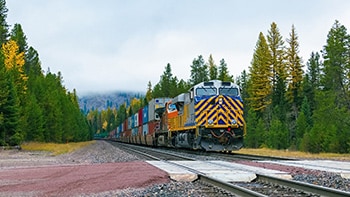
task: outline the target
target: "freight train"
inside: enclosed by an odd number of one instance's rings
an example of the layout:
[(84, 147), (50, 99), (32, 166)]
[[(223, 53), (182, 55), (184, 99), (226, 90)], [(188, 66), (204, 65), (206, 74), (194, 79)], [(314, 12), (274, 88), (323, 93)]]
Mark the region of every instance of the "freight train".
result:
[(226, 151), (239, 150), (243, 145), (243, 140), (246, 130), (246, 126), (243, 114), (243, 103), (238, 85), (231, 82), (226, 82), (218, 80), (210, 80), (212, 81), (202, 82), (192, 87), (187, 93), (183, 93), (173, 98), (154, 98), (145, 106), (136, 113), (127, 118), (125, 121), (114, 130), (109, 133), (109, 137), (115, 140), (128, 143), (140, 144), (152, 146), (164, 146), (178, 148), (187, 148), (196, 150), (217, 151)]

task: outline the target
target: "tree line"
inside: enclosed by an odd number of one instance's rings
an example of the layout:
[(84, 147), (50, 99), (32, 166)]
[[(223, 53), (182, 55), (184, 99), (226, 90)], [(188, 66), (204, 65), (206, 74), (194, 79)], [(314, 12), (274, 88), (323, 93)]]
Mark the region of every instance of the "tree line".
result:
[[(245, 146), (252, 148), (266, 147), (276, 149), (286, 149), (297, 150), (315, 153), (325, 152), (350, 153), (350, 36), (346, 29), (337, 19), (328, 33), (326, 43), (320, 51), (312, 51), (309, 58), (305, 64), (299, 54), (299, 40), (294, 24), (286, 40), (280, 33), (277, 24), (272, 22), (266, 35), (260, 31), (249, 69), (242, 72), (235, 79), (229, 74), (228, 67), (224, 59), (220, 60), (220, 66), (216, 65), (211, 54), (206, 63), (202, 55), (195, 58), (190, 66), (190, 79), (186, 81), (178, 78), (172, 74), (171, 65), (167, 64), (159, 82), (152, 88), (151, 82), (148, 83), (145, 97), (136, 99), (129, 105), (124, 104), (112, 113), (101, 112), (106, 114), (104, 120), (100, 120), (106, 127), (96, 125), (95, 131), (108, 131), (107, 126), (111, 125), (110, 129), (119, 124), (127, 117), (134, 113), (151, 99), (157, 97), (173, 97), (188, 90), (191, 86), (202, 81), (217, 79), (235, 82), (241, 86), (243, 99), (245, 104), (245, 116), (247, 127), (247, 134), (245, 138)], [(92, 114), (87, 120), (91, 123), (94, 119)], [(95, 116), (100, 113), (95, 112)]]
[(26, 141), (51, 142), (57, 142), (84, 141), (92, 138), (92, 134), (90, 131), (86, 118), (80, 111), (77, 98), (76, 91), (68, 92), (62, 84), (62, 76), (59, 71), (56, 75), (49, 70), (45, 72), (42, 70), (38, 52), (32, 47), (27, 45), (27, 39), (20, 24), (15, 24), (11, 30), (6, 21), (8, 11), (5, 0), (0, 0), (0, 44), (1, 48), (0, 53), (0, 146), (18, 145)]
[(217, 79), (234, 82), (234, 77), (229, 72), (228, 66), (225, 59), (221, 59), (219, 65), (216, 64), (211, 54), (206, 62), (201, 54), (198, 57), (194, 58), (190, 67), (190, 78), (186, 81), (182, 79), (179, 80), (172, 72), (171, 64), (169, 63), (165, 66), (164, 71), (160, 77), (159, 82), (152, 87), (151, 81), (148, 82), (147, 87), (146, 94), (131, 99), (130, 103), (124, 103), (117, 109), (110, 107), (105, 110), (98, 111), (97, 109), (90, 111), (87, 115), (88, 122), (92, 129), (93, 133), (107, 135), (108, 132), (114, 129), (124, 121), (128, 117), (134, 114), (148, 103), (152, 98), (167, 97), (172, 98), (180, 94), (188, 91), (190, 87), (203, 81)]
[(266, 36), (260, 32), (255, 48), (249, 72), (242, 72), (238, 81), (243, 89), (245, 103), (247, 130), (245, 145), (252, 148), (265, 147), (277, 149), (291, 149), (316, 153), (327, 152), (346, 153), (350, 152), (350, 73), (350, 37), (345, 27), (336, 20), (328, 33), (326, 43), (319, 52), (312, 52), (305, 65), (299, 55), (299, 45), (298, 38), (294, 24), (288, 37), (285, 41), (280, 33), (276, 23), (272, 23)]

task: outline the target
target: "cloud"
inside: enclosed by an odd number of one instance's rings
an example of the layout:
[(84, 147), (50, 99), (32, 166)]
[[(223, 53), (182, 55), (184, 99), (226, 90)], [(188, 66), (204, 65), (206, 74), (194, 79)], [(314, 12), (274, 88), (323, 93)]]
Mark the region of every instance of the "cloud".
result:
[(212, 54), (217, 65), (223, 57), (228, 65), (230, 73), (236, 76), (249, 67), (259, 32), (263, 32), (266, 36), (271, 23), (276, 22), (284, 39), (288, 39), (292, 24), (295, 25), (299, 38), (300, 48), (300, 54), (306, 62), (311, 52), (321, 50), (326, 41), (327, 34), (336, 19), (350, 29), (349, 1), (338, 0), (334, 3), (329, 1), (309, 1), (295, 0), (292, 5), (287, 1), (277, 2), (273, 0), (261, 1), (222, 1), (218, 2), (209, 0), (180, 1), (176, 0), (164, 1), (151, 0), (139, 1), (123, 1), (105, 0), (100, 2), (79, 0), (72, 1), (64, 0), (34, 0), (28, 1), (12, 0), (7, 2), (9, 10), (8, 21), (12, 26), (15, 22), (21, 24), (28, 39), (28, 43), (36, 49), (39, 53), (43, 69), (49, 68), (54, 72), (62, 71), (65, 86), (70, 90), (76, 88), (79, 94), (104, 91), (122, 90), (145, 91), (149, 80), (155, 85), (164, 71), (167, 63), (171, 64), (173, 74), (180, 79), (188, 80), (190, 75), (190, 66), (194, 58), (202, 54), (205, 60)]

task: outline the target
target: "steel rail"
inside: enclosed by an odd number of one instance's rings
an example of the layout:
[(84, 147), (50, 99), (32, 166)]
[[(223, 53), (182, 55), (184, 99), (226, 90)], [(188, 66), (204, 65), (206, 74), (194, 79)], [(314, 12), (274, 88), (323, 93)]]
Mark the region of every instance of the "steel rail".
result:
[[(186, 166), (166, 160), (160, 158), (150, 154), (165, 154), (170, 155), (174, 157), (181, 158), (188, 160), (194, 160), (196, 159), (170, 153), (159, 151), (154, 151), (154, 149), (146, 154), (147, 150), (136, 150), (133, 148), (128, 147), (129, 150), (145, 156), (150, 158), (168, 163), (172, 165), (180, 167), (189, 171), (196, 174), (199, 180), (227, 191), (241, 196), (254, 197), (265, 197), (267, 196), (249, 189), (219, 180), (215, 178), (210, 177), (201, 172)], [(290, 180), (260, 174), (256, 174), (256, 181), (266, 182), (284, 186), (311, 193), (321, 195), (319, 196), (342, 197), (350, 197), (350, 193), (340, 190), (320, 186), (307, 183)]]
[(297, 189), (316, 194), (323, 196), (338, 197), (350, 197), (350, 193), (340, 190), (334, 189), (312, 184), (301, 182), (291, 180), (283, 179), (266, 175), (256, 174), (257, 177), (256, 180), (261, 181), (263, 181), (280, 185), (286, 186), (288, 187)]
[(198, 174), (198, 179), (209, 184), (223, 189), (232, 193), (236, 194), (240, 196), (247, 197), (267, 197), (267, 196), (257, 192), (235, 185), (225, 182), (219, 180), (205, 175), (202, 175)]
[[(162, 161), (169, 164), (185, 169), (196, 174), (197, 174), (198, 180), (199, 180), (213, 186), (217, 187), (226, 191), (240, 196), (249, 197), (267, 197), (267, 196), (239, 186), (235, 185), (207, 176), (203, 173), (194, 169), (188, 167), (171, 161), (167, 161), (147, 153), (144, 153), (148, 151), (142, 150), (143, 151), (132, 149), (134, 148), (128, 147), (122, 147), (129, 150), (153, 159), (155, 160)], [(174, 154), (170, 154), (170, 155), (175, 156), (180, 158), (183, 157), (184, 159), (195, 160), (194, 158), (189, 158)], [(168, 153), (161, 152), (157, 151), (157, 153), (153, 151), (152, 153), (156, 153), (168, 154)]]

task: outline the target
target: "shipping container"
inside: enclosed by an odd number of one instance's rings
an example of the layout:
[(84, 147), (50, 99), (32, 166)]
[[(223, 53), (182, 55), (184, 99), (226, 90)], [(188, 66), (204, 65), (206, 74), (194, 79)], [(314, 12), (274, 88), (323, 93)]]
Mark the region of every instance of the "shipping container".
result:
[(118, 137), (119, 135), (121, 131), (120, 132), (120, 127), (118, 127), (117, 126), (116, 131), (115, 135), (117, 139), (117, 135)]
[(123, 123), (119, 125), (118, 128), (119, 133), (123, 131)]
[(146, 107), (145, 105), (142, 112), (143, 116), (142, 121), (143, 119), (142, 124), (144, 124), (148, 122), (148, 107), (149, 109), (148, 104)]
[(143, 135), (143, 126), (142, 125), (138, 127), (138, 134), (139, 136)]
[(143, 125), (143, 130), (142, 134), (143, 136), (148, 135), (149, 131), (148, 133), (149, 129), (148, 123), (147, 123)]
[(109, 132), (109, 138), (112, 139), (115, 137), (116, 130), (115, 129)]
[(131, 130), (126, 130), (128, 131), (124, 131), (122, 141), (125, 142), (129, 143), (130, 142), (131, 134)]
[(123, 132), (127, 130), (128, 128), (128, 119), (127, 119), (125, 121), (124, 119), (123, 127), (123, 131), (122, 129)]
[(138, 125), (136, 126), (142, 126), (143, 124), (143, 113), (142, 115), (143, 109), (139, 109), (138, 112)]
[(134, 136), (138, 135), (138, 128), (133, 128), (132, 131), (132, 136)]
[(159, 131), (159, 127), (160, 123), (159, 121), (152, 121), (148, 123), (148, 133), (149, 135), (153, 135), (156, 131)]
[(120, 137), (120, 133), (121, 133), (120, 127), (117, 127), (115, 137), (116, 138), (118, 139)]
[(133, 116), (129, 117), (128, 118), (128, 127), (127, 127), (129, 131), (132, 127), (132, 121), (133, 123), (132, 118)]
[(148, 121), (151, 121), (159, 119), (159, 115), (155, 112), (157, 109), (164, 108), (166, 103), (167, 102), (171, 100), (170, 98), (155, 98), (150, 101), (148, 107)]
[(138, 124), (138, 113), (137, 113), (133, 115), (132, 118), (133, 123), (132, 128), (137, 128)]

